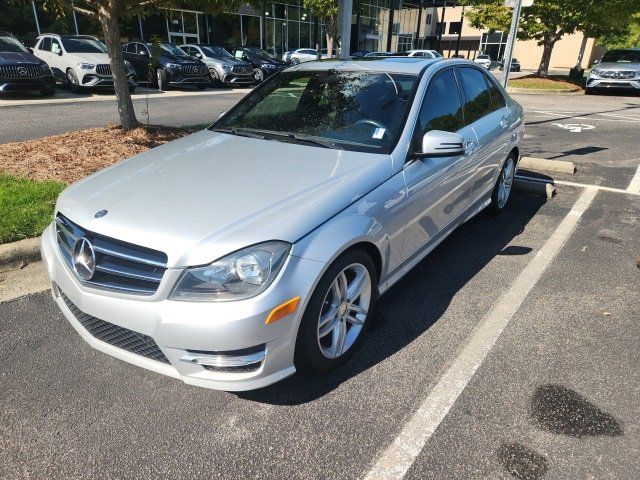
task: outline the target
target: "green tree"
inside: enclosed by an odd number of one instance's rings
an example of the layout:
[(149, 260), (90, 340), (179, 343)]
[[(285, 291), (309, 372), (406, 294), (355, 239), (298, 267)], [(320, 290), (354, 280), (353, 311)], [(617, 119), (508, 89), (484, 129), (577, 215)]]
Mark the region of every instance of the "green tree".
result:
[[(72, 9), (77, 12), (98, 20), (101, 26), (111, 65), (119, 115), (122, 128), (126, 130), (134, 128), (138, 125), (129, 90), (121, 47), (120, 32), (120, 26), (123, 21), (134, 15), (180, 6), (182, 2), (177, 0), (44, 0), (44, 7), (61, 18), (69, 15)], [(189, 4), (208, 13), (215, 13), (225, 10), (237, 9), (242, 0), (190, 0)]]
[[(527, 40), (537, 40), (538, 44), (544, 48), (537, 72), (538, 75), (547, 76), (552, 52), (555, 45), (563, 36), (579, 31), (590, 37), (599, 37), (612, 32), (619, 32), (631, 14), (637, 10), (637, 0), (534, 0), (533, 6), (522, 9), (518, 39)], [(469, 5), (474, 8), (468, 13), (469, 22), (476, 28), (487, 28), (492, 31), (497, 30), (508, 31), (511, 18), (511, 10), (504, 6), (504, 0), (461, 0), (461, 4)]]
[(606, 33), (600, 37), (600, 43), (608, 49), (621, 48), (636, 48), (640, 47), (640, 11), (628, 17), (628, 23), (619, 30)]
[(318, 17), (323, 21), (326, 38), (327, 48), (327, 53), (328, 57), (331, 57), (333, 53), (333, 49), (338, 30), (338, 0), (304, 0), (304, 6), (312, 12), (312, 14)]

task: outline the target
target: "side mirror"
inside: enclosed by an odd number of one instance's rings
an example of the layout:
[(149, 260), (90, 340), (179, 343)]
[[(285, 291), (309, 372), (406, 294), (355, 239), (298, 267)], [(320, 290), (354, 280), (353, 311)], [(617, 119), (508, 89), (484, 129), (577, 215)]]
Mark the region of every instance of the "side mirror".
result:
[(200, 61), (203, 57), (204, 56), (200, 53), (196, 53), (198, 54), (195, 54), (195, 58), (200, 59)]
[(29, 53), (33, 54), (34, 50), (33, 52), (33, 48), (29, 47), (27, 47), (27, 49), (29, 52)]
[(460, 156), (465, 154), (464, 137), (456, 133), (447, 132), (438, 130), (433, 130), (428, 132), (423, 136), (422, 143), (422, 147), (420, 152), (416, 152), (415, 156), (420, 158), (425, 157), (447, 157)]
[(595, 61), (594, 59), (593, 65), (595, 65), (599, 63), (600, 61), (601, 60), (597, 59)]
[(147, 57), (149, 56), (149, 53), (145, 50), (140, 50), (138, 54), (142, 56)]
[(58, 56), (62, 56), (63, 54), (62, 50), (58, 50), (57, 54)]

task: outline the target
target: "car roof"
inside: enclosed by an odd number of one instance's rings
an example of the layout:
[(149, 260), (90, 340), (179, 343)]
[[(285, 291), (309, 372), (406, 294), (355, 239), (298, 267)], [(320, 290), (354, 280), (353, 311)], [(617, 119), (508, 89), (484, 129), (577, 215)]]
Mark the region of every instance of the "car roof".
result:
[(315, 70), (327, 70), (350, 71), (356, 70), (363, 71), (412, 74), (418, 74), (425, 68), (435, 63), (446, 62), (471, 64), (473, 63), (465, 60), (441, 59), (443, 58), (432, 59), (421, 57), (396, 57), (374, 58), (369, 57), (360, 59), (330, 60), (305, 62), (289, 68), (288, 71)]

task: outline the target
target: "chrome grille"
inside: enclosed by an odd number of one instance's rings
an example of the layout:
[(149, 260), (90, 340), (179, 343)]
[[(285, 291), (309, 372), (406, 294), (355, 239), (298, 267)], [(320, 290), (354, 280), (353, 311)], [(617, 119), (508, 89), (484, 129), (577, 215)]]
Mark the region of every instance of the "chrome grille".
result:
[(96, 73), (99, 75), (107, 76), (111, 76), (112, 74), (110, 64), (98, 64), (96, 67)]
[(599, 75), (601, 78), (624, 79), (635, 78), (635, 71), (626, 71), (616, 70), (614, 71), (601, 71)]
[(96, 256), (96, 270), (94, 276), (88, 281), (81, 281), (86, 285), (134, 294), (151, 295), (156, 292), (166, 269), (167, 256), (162, 252), (134, 245), (90, 232), (77, 225), (59, 213), (55, 220), (57, 239), (60, 251), (69, 267), (73, 270), (72, 257), (73, 249), (77, 240), (84, 237), (92, 243)]
[(60, 296), (76, 318), (89, 333), (94, 337), (104, 342), (127, 351), (161, 362), (168, 364), (170, 363), (165, 355), (152, 338), (144, 334), (133, 331), (102, 320), (82, 312), (64, 293), (60, 291)]
[(184, 74), (191, 75), (205, 74), (207, 71), (207, 67), (204, 65), (192, 64), (188, 64), (186, 65), (182, 65), (182, 70)]
[(20, 64), (18, 65), (0, 65), (0, 77), (11, 78), (30, 78), (42, 76), (44, 72), (42, 68), (39, 64)]
[(252, 69), (250, 67), (244, 66), (233, 66), (233, 73), (238, 74), (247, 74), (252, 73)]

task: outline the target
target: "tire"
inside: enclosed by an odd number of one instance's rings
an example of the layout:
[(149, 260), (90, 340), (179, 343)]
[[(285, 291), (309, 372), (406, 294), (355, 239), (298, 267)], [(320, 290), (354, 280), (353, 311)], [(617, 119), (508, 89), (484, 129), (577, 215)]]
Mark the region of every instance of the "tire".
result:
[(130, 85), (128, 88), (130, 93), (134, 93), (136, 89), (136, 86), (134, 85)]
[(261, 68), (254, 68), (253, 72), (255, 81), (260, 84), (263, 80), (264, 82), (264, 74)]
[[(319, 281), (308, 303), (300, 324), (297, 336), (294, 361), (297, 368), (317, 373), (324, 373), (344, 363), (358, 347), (364, 338), (371, 323), (370, 319), (378, 296), (376, 268), (370, 255), (362, 249), (354, 249), (343, 254), (328, 268)], [(344, 291), (349, 292), (358, 281), (362, 281), (361, 287), (348, 298), (340, 293)], [(347, 288), (342, 288), (346, 281)]]
[(196, 85), (197, 90), (204, 90), (206, 87), (206, 85), (202, 85), (198, 84), (200, 85)]
[(222, 86), (222, 83), (218, 74), (216, 70), (214, 69), (209, 69), (209, 71), (211, 79), (211, 83), (212, 87), (216, 88)]
[(158, 89), (158, 90), (162, 91), (166, 91), (168, 88), (168, 80), (166, 71), (163, 69), (157, 69), (156, 74), (156, 78)]
[(75, 93), (79, 93), (82, 91), (82, 87), (80, 85), (79, 81), (75, 72), (73, 69), (69, 68), (66, 72), (66, 75), (69, 88), (71, 92)]
[(514, 178), (516, 161), (514, 155), (510, 154), (505, 161), (502, 167), (491, 197), (490, 211), (494, 213), (500, 213), (506, 209), (510, 201)]
[(290, 63), (292, 64), (290, 65), (298, 65), (300, 62), (301, 61), (297, 58), (292, 58)]
[(595, 93), (595, 91), (593, 89), (589, 88), (585, 88), (585, 95), (594, 95)]

